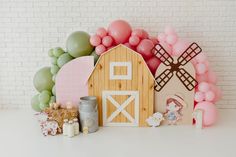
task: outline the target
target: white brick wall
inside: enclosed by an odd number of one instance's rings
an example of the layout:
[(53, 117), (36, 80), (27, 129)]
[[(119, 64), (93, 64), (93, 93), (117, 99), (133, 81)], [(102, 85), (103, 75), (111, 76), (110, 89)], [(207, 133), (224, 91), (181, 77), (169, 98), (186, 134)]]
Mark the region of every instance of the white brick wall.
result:
[(223, 100), (218, 103), (218, 108), (232, 108), (236, 109), (236, 21), (236, 0), (135, 0), (92, 0), (88, 2), (85, 0), (0, 0), (0, 106), (5, 107), (29, 107), (30, 97), (36, 93), (32, 84), (32, 78), (34, 74), (39, 68), (50, 64), (47, 55), (48, 48), (59, 46), (65, 47), (65, 42), (68, 35), (75, 30), (84, 30), (92, 33), (100, 26), (107, 26), (113, 19), (122, 18), (127, 20), (135, 27), (141, 27), (145, 29), (153, 35), (163, 30), (165, 25), (171, 25), (175, 26), (181, 37), (184, 37), (199, 43), (208, 55), (214, 70), (217, 72), (219, 79), (219, 85), (223, 89), (224, 95)]

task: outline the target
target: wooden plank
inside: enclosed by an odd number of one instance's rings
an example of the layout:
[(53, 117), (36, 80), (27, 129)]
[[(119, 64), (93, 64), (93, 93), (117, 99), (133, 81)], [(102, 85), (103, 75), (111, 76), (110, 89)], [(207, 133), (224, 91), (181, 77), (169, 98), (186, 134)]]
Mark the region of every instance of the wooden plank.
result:
[[(110, 54), (105, 54), (104, 57), (104, 90), (110, 90), (110, 85), (109, 72), (110, 58)], [(105, 114), (107, 115), (107, 119), (109, 117), (110, 113), (110, 105), (111, 105), (109, 101), (108, 100), (106, 105), (107, 109), (107, 113), (102, 113)]]
[(148, 90), (148, 105), (149, 103), (148, 112), (148, 117), (152, 115), (153, 115), (154, 111), (154, 81), (152, 75), (149, 75), (148, 80), (149, 87)]
[(143, 90), (143, 69), (142, 60), (139, 56), (137, 61), (138, 63), (137, 67), (138, 69), (138, 76), (137, 74), (138, 80), (138, 85), (139, 95), (140, 93), (139, 98), (139, 126), (143, 126), (142, 120), (143, 118), (143, 93), (144, 95)]
[(96, 93), (100, 96), (98, 96), (98, 100), (97, 100), (101, 107), (99, 108), (98, 109), (100, 114), (99, 119), (99, 121), (102, 123), (99, 125), (103, 125), (103, 117), (102, 102), (102, 91), (104, 90), (102, 90), (104, 87), (104, 57), (102, 57), (99, 63), (98, 68), (98, 80), (99, 82), (97, 86), (98, 86), (98, 93)]

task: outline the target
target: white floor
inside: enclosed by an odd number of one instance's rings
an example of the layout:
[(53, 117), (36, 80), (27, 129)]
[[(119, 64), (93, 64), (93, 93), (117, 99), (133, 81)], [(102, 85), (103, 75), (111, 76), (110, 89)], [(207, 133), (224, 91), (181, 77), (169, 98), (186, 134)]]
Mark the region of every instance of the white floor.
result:
[(87, 135), (80, 134), (80, 135), (71, 139), (60, 135), (44, 137), (41, 133), (37, 122), (33, 115), (33, 111), (29, 110), (6, 110), (4, 111), (0, 111), (0, 157), (65, 157), (67, 156), (74, 157), (147, 157), (152, 156), (167, 157), (236, 157), (236, 110), (219, 110), (220, 115), (220, 119), (217, 124), (212, 127), (201, 130), (197, 130), (192, 126), (165, 126), (157, 128), (145, 128), (123, 127), (108, 127), (100, 128), (99, 132)]

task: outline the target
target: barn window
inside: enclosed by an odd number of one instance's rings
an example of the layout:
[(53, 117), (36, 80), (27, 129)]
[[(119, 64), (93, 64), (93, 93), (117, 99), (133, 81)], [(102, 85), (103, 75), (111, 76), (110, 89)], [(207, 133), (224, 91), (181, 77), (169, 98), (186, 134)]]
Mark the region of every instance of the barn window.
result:
[(110, 62), (110, 79), (113, 80), (131, 80), (132, 78), (132, 66), (131, 62)]

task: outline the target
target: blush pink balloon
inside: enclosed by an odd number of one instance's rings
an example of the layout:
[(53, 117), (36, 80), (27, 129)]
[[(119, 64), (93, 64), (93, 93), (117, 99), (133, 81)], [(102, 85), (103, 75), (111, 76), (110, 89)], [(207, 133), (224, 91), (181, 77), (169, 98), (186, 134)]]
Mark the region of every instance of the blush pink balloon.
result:
[(161, 42), (159, 43), (166, 51), (167, 52), (171, 55), (172, 53), (172, 49), (170, 45), (165, 42)]
[(148, 38), (153, 42), (154, 45), (158, 44), (158, 42), (157, 38), (151, 36), (151, 37)]
[(130, 45), (130, 43), (125, 43), (124, 45), (131, 49), (135, 51), (136, 50), (135, 46)]
[(199, 82), (204, 82), (208, 81), (208, 79), (207, 75), (203, 74), (204, 75), (196, 75), (196, 80)]
[(104, 45), (100, 44), (101, 45), (98, 45), (95, 49), (96, 54), (99, 55), (100, 55), (106, 51), (106, 49)]
[(104, 46), (108, 47), (112, 46), (112, 44), (113, 40), (111, 36), (105, 36), (104, 38), (103, 36), (102, 43)]
[(99, 46), (97, 45), (101, 44), (101, 39), (98, 35), (94, 35), (90, 37), (90, 41), (91, 45), (95, 46)]
[(196, 70), (196, 73), (200, 75), (206, 73), (207, 71), (206, 65), (203, 63), (199, 63), (195, 66)]
[(214, 92), (210, 90), (211, 91), (206, 92), (205, 95), (205, 100), (210, 102), (214, 100), (215, 98), (215, 93)]
[(174, 45), (177, 41), (177, 36), (174, 34), (169, 34), (171, 35), (167, 35), (166, 40), (167, 43), (171, 45)]
[(196, 92), (194, 96), (194, 100), (197, 102), (202, 102), (203, 101), (205, 97), (204, 98), (204, 93), (197, 91), (199, 92)]
[(129, 41), (130, 45), (135, 46), (137, 46), (139, 44), (140, 40), (138, 36), (134, 35), (132, 35), (129, 39)]
[(139, 44), (137, 47), (137, 52), (141, 54), (145, 60), (147, 60), (151, 58), (154, 54), (153, 55), (152, 50), (154, 46), (154, 45), (152, 41), (148, 39), (143, 39)]
[(102, 28), (98, 28), (96, 32), (96, 34), (102, 38), (106, 36), (107, 34), (107, 32), (105, 28), (101, 27)]
[(199, 83), (198, 87), (199, 91), (204, 92), (206, 92), (210, 90), (210, 86), (209, 83), (205, 82), (200, 82), (202, 83)]
[(208, 82), (209, 80), (209, 82), (214, 84), (217, 83), (217, 78), (214, 72), (210, 70), (207, 72)]
[(197, 62), (202, 63), (206, 61), (207, 57), (205, 53), (203, 52), (202, 52), (195, 57), (195, 58)]
[(201, 102), (196, 105), (195, 110), (199, 109), (203, 110), (203, 124), (204, 126), (208, 126), (212, 125), (216, 122), (217, 118), (217, 111), (216, 107), (213, 103), (206, 101), (202, 102)]
[(131, 34), (131, 27), (128, 22), (127, 22), (123, 20), (115, 20), (117, 21), (113, 21), (109, 26), (108, 29), (108, 33), (114, 40), (116, 44), (119, 44), (127, 42)]
[(158, 38), (157, 36), (158, 41), (163, 42), (167, 41), (166, 40), (166, 36), (167, 38), (166, 34), (162, 33), (158, 34)]
[(143, 39), (148, 39), (149, 38), (149, 34), (144, 30), (143, 31)]
[(148, 60), (146, 61), (148, 62), (146, 62), (149, 68), (153, 75), (155, 75), (156, 70), (160, 64), (161, 62), (158, 58), (154, 56), (155, 57), (153, 57)]
[(143, 29), (134, 29), (132, 32), (132, 36), (136, 36), (142, 39), (143, 37)]
[(172, 34), (176, 34), (175, 29), (171, 26), (166, 26), (164, 30), (165, 34), (169, 35)]
[(188, 42), (184, 40), (178, 40), (173, 46), (173, 53), (172, 51), (173, 55), (177, 56), (180, 56), (188, 47), (190, 45), (189, 42)]

